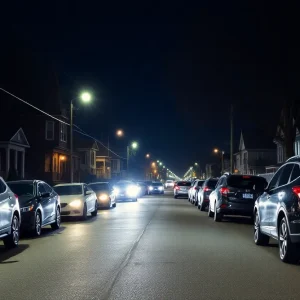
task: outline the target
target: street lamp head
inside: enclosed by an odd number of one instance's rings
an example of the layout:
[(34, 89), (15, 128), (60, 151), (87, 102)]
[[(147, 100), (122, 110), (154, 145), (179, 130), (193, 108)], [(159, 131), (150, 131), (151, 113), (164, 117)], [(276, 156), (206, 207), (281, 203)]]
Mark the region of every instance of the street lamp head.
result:
[(161, 165), (162, 165), (162, 162), (158, 163)]
[(120, 130), (117, 130), (116, 134), (118, 137), (122, 137), (124, 134), (123, 130), (119, 129)]
[(198, 166), (198, 163), (196, 161), (195, 166)]
[(146, 154), (146, 158), (150, 158), (150, 154)]
[(165, 166), (162, 167), (165, 168)]
[(157, 164), (158, 163), (161, 161), (157, 160)]
[(137, 149), (138, 145), (138, 143), (137, 142), (133, 142), (132, 145), (131, 145), (133, 149)]
[(91, 101), (91, 94), (88, 92), (83, 92), (80, 97), (83, 102), (87, 103)]
[(214, 153), (218, 153), (220, 151), (216, 148), (212, 151), (214, 151)]

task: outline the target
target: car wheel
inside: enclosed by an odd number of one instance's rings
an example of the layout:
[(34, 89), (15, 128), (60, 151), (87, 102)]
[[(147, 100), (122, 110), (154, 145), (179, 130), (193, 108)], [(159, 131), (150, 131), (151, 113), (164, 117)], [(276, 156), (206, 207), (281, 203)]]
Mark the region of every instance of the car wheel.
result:
[(255, 212), (254, 221), (254, 241), (256, 245), (267, 245), (269, 242), (269, 236), (268, 236), (264, 234), (260, 231), (260, 224), (259, 215), (257, 211)]
[(198, 201), (199, 200), (195, 199), (194, 204), (196, 206), (198, 206)]
[(87, 208), (86, 203), (84, 203), (83, 214), (81, 218), (83, 219), (81, 220), (86, 220), (87, 218)]
[(213, 217), (213, 212), (211, 210), (211, 206), (209, 201), (208, 215), (208, 217)]
[(11, 227), (11, 234), (3, 239), (4, 245), (6, 249), (16, 248), (18, 246), (19, 242), (19, 233), (20, 225), (19, 218), (16, 216), (18, 215), (14, 215), (12, 220)]
[(291, 241), (286, 218), (285, 217), (281, 220), (280, 225), (278, 231), (278, 235), (279, 253), (281, 261), (288, 263), (297, 263), (299, 260), (299, 254), (297, 245), (292, 243)]
[(95, 201), (95, 210), (92, 212), (91, 213), (92, 216), (95, 217), (96, 217), (98, 212), (98, 208), (97, 201)]
[(202, 200), (200, 204), (200, 211), (205, 211), (205, 206), (206, 208), (204, 201)]
[(214, 211), (214, 221), (216, 222), (220, 222), (222, 219), (222, 214), (217, 212), (217, 209), (216, 204), (215, 202)]
[(176, 195), (174, 195), (174, 198), (177, 199), (179, 197)]
[(39, 211), (36, 213), (35, 222), (34, 230), (33, 232), (35, 236), (40, 236), (41, 234), (42, 223), (41, 218), (41, 214)]
[(56, 217), (55, 222), (51, 224), (51, 228), (54, 230), (56, 230), (60, 228), (61, 220), (60, 210), (58, 206), (56, 209)]
[(116, 202), (111, 206), (115, 208), (117, 206)]

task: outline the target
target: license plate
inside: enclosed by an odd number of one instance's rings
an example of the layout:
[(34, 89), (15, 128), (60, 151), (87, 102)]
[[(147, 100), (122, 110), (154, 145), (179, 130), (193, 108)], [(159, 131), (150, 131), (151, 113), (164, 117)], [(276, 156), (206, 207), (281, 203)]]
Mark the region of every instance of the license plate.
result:
[(245, 193), (244, 195), (243, 193), (243, 198), (246, 199), (253, 199), (253, 194)]

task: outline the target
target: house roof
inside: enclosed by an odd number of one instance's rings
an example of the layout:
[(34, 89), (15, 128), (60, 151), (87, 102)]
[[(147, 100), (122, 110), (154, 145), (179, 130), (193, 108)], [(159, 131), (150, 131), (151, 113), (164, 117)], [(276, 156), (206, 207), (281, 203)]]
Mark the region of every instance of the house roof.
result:
[(275, 146), (273, 142), (273, 137), (268, 136), (260, 129), (254, 129), (250, 130), (242, 130), (241, 134), (242, 134), (243, 139), (245, 147), (245, 149), (273, 149), (276, 147)]
[(29, 147), (29, 144), (24, 132), (22, 128), (16, 123), (10, 123), (8, 127), (6, 123), (0, 122), (0, 128), (5, 128), (2, 130), (0, 130), (0, 142), (10, 142), (22, 145), (26, 147)]

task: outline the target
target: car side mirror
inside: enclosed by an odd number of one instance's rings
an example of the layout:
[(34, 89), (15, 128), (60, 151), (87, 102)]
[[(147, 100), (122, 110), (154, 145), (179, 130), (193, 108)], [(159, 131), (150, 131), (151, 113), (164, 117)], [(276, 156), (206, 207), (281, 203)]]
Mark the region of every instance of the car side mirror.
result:
[(48, 192), (44, 192), (46, 193), (41, 193), (41, 197), (44, 198), (49, 198), (50, 197), (50, 193)]
[(91, 195), (92, 193), (92, 192), (88, 190), (88, 191), (85, 192), (85, 195)]

